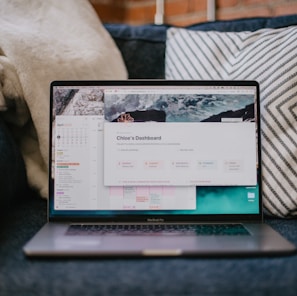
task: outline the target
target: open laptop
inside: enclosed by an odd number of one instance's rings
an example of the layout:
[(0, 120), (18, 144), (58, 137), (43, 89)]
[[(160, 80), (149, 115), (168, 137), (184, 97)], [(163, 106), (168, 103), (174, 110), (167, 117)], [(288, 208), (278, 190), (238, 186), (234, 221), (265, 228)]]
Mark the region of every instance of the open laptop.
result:
[(23, 248), (27, 256), (227, 256), (292, 254), (296, 247), (263, 222), (261, 190), (261, 154), (259, 103), (259, 85), (253, 81), (195, 81), (129, 80), (125, 81), (56, 81), (51, 84), (50, 110), (50, 156), (48, 222)]

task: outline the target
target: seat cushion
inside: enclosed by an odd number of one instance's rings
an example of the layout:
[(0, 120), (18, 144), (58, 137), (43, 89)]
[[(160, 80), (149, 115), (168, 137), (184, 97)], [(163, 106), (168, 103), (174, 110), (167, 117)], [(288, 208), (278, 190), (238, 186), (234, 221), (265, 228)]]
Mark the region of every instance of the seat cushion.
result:
[(0, 214), (5, 214), (13, 205), (18, 198), (22, 198), (26, 194), (28, 186), (27, 186), (25, 169), (23, 160), (18, 147), (13, 139), (9, 130), (5, 123), (0, 116)]

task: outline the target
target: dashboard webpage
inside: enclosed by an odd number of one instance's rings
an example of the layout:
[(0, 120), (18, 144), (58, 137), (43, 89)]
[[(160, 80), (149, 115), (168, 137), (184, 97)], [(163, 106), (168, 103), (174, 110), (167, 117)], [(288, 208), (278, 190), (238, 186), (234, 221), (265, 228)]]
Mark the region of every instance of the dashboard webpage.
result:
[(256, 89), (252, 87), (242, 87), (189, 86), (185, 87), (161, 86), (55, 86), (53, 90), (51, 179), (53, 184), (53, 210), (57, 213), (70, 213), (109, 214), (113, 212), (137, 214), (145, 213), (162, 214), (237, 214), (245, 213), (254, 214), (259, 213), (259, 187), (257, 183), (257, 130), (254, 105)]

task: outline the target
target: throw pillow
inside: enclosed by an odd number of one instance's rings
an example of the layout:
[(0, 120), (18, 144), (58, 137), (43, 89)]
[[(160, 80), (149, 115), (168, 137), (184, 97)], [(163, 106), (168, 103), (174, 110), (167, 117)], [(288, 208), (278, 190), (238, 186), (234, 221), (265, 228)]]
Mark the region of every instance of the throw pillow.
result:
[(222, 79), (235, 80), (257, 80), (260, 85), (260, 92), (262, 139), (263, 205), (269, 214), (285, 217), (297, 215), (297, 120), (297, 27), (293, 26), (280, 29), (264, 29), (253, 32), (219, 32), (213, 31), (205, 32), (174, 28), (169, 29), (167, 33), (165, 69), (166, 79), (193, 79), (218, 80)]

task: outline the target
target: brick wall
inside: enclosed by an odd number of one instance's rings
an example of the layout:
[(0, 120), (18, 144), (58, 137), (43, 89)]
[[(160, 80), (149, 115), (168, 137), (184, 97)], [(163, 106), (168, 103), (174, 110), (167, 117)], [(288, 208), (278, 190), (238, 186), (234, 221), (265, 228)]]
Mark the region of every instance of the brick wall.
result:
[[(112, 23), (125, 23), (135, 25), (149, 23), (154, 23), (155, 7), (156, 0), (90, 0), (97, 12), (103, 22)], [(297, 13), (297, 0), (216, 0), (216, 19), (223, 20), (246, 17), (267, 16), (273, 16)], [(207, 0), (165, 0), (164, 22), (176, 25), (186, 25), (198, 22), (202, 22), (207, 20)]]

